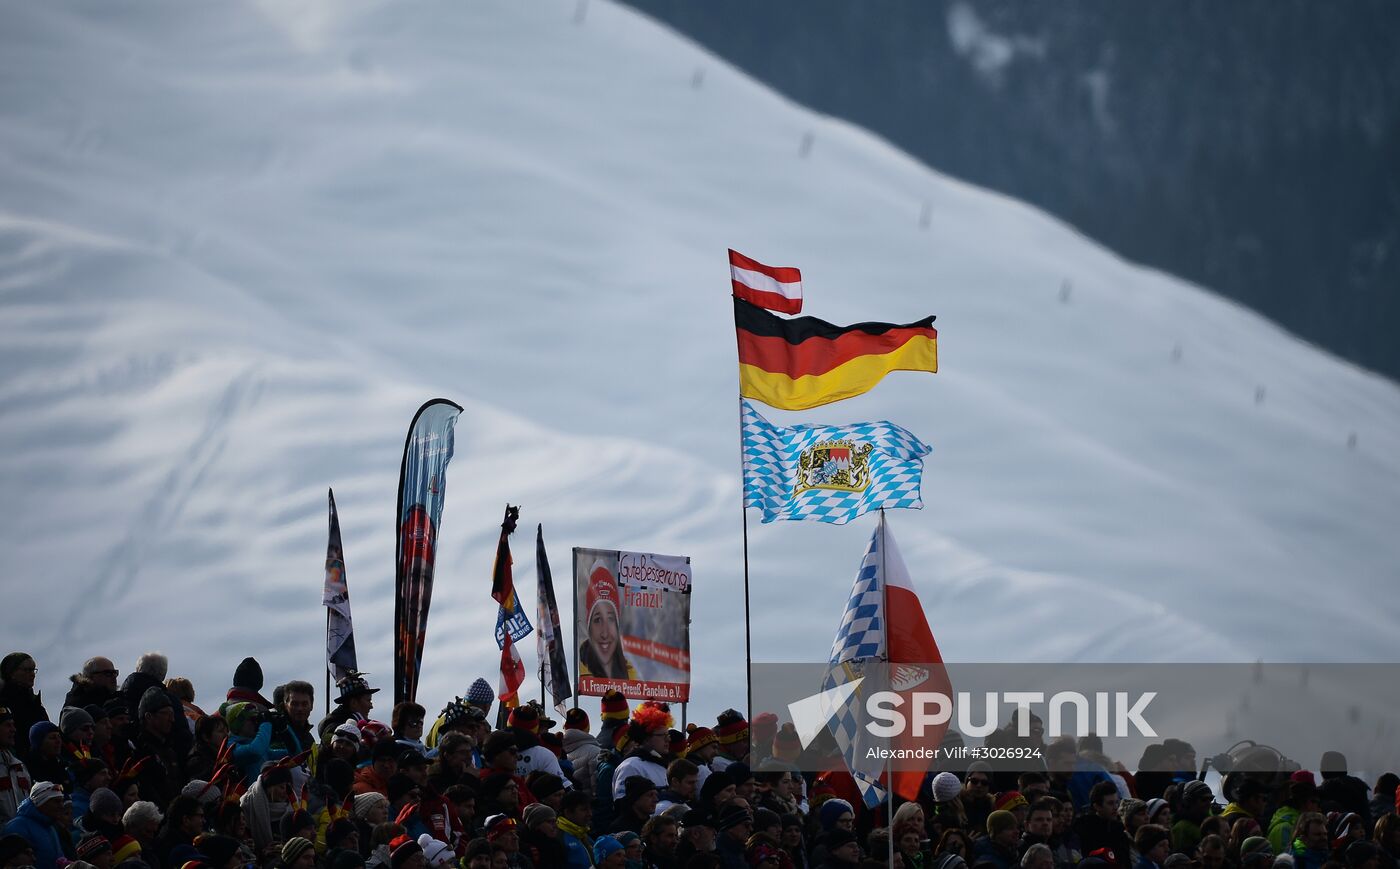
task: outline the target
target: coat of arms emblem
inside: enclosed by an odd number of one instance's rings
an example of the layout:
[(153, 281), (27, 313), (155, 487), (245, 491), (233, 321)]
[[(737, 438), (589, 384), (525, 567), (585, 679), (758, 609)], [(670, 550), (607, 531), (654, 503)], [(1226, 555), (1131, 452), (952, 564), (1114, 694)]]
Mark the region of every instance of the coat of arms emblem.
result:
[(863, 492), (869, 487), (871, 480), (869, 456), (873, 449), (871, 444), (857, 444), (849, 440), (836, 440), (817, 443), (801, 452), (798, 464), (794, 496), (813, 489), (821, 489), (852, 492)]

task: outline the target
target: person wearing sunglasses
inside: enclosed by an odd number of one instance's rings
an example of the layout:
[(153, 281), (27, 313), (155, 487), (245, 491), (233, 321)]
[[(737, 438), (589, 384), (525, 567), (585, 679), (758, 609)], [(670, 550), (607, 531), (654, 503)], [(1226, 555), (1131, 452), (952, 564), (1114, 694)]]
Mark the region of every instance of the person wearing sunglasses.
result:
[(96, 656), (88, 659), (83, 665), (80, 672), (69, 676), (71, 684), (64, 701), (64, 707), (85, 707), (89, 705), (102, 705), (118, 695), (119, 671), (108, 657)]

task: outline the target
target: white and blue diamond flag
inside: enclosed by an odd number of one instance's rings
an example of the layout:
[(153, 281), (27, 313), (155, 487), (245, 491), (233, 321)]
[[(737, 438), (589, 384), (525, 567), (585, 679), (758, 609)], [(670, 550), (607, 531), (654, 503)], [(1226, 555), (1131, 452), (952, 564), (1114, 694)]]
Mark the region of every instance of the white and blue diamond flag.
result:
[[(887, 656), (884, 617), (884, 578), (881, 574), (880, 532), (877, 528), (864, 555), (830, 653), (830, 668), (823, 685), (823, 691), (862, 676), (864, 663), (883, 662)], [(858, 725), (857, 714), (864, 701), (863, 691), (858, 689), (840, 709), (833, 710), (829, 719), (831, 733), (868, 808), (878, 805), (885, 799), (885, 792), (876, 779), (862, 771), (869, 766), (858, 762), (865, 749), (861, 744), (863, 732)]]
[(786, 428), (775, 426), (762, 417), (748, 400), (742, 400), (742, 445), (744, 476), (744, 505), (761, 509), (763, 523), (779, 520), (806, 520), (844, 524), (869, 511), (884, 508), (923, 508), (920, 491), (923, 459), (932, 450), (906, 429), (885, 421), (843, 425), (801, 425)]

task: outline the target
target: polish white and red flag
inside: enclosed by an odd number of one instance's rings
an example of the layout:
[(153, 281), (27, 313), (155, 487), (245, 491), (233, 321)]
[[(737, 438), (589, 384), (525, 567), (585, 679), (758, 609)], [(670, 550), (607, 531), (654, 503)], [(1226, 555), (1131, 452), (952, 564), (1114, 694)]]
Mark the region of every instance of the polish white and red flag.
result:
[(802, 305), (802, 287), (800, 270), (793, 267), (773, 267), (758, 262), (730, 248), (729, 255), (733, 292), (734, 296), (763, 308), (790, 315), (800, 313)]

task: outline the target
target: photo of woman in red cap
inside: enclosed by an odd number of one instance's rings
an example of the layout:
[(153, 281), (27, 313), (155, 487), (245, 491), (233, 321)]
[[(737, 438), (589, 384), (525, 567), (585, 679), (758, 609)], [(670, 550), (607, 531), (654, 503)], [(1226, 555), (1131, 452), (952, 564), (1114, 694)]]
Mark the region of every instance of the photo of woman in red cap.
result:
[(601, 562), (596, 562), (589, 575), (586, 596), (586, 638), (579, 646), (579, 675), (619, 679), (638, 680), (638, 673), (624, 655), (622, 649), (620, 623), (620, 594), (618, 584), (612, 570)]

